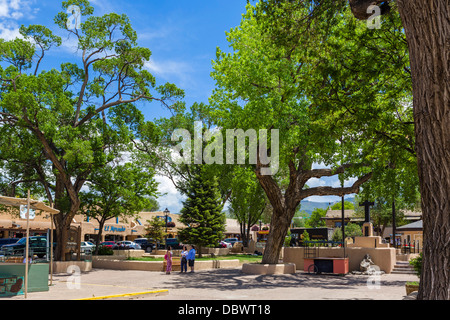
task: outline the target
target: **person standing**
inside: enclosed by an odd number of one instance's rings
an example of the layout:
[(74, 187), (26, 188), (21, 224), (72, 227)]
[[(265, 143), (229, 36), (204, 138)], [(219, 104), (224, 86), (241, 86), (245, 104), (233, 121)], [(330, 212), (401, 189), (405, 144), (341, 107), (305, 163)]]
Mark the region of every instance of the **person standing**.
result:
[(185, 274), (187, 271), (187, 257), (188, 253), (187, 248), (186, 246), (183, 246), (183, 250), (181, 252), (181, 274), (184, 270)]
[(187, 255), (188, 264), (191, 269), (191, 272), (194, 272), (194, 270), (195, 256), (196, 252), (195, 247), (192, 245), (190, 250)]
[(164, 257), (164, 258), (166, 261), (166, 274), (170, 274), (170, 273), (172, 269), (172, 256), (171, 247), (169, 246)]

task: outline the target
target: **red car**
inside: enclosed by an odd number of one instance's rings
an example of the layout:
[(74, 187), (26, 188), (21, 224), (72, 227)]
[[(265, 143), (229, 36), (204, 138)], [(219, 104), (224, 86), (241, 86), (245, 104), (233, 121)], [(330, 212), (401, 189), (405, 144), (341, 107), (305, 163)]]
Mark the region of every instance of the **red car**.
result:
[(105, 247), (110, 248), (112, 249), (115, 244), (116, 246), (116, 243), (112, 241), (104, 241), (106, 242), (102, 242), (101, 241), (100, 246), (104, 246)]

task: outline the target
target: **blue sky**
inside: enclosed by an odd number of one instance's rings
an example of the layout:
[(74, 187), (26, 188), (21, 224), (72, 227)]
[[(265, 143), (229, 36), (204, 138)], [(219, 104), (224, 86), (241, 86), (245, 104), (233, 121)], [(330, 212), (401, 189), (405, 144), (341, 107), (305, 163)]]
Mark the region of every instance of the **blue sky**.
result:
[[(225, 32), (238, 25), (245, 10), (246, 0), (227, 1), (223, 0), (145, 0), (131, 1), (109, 0), (90, 0), (95, 10), (94, 15), (101, 15), (112, 12), (127, 15), (138, 35), (139, 46), (150, 48), (152, 55), (148, 68), (160, 84), (167, 82), (173, 83), (186, 92), (185, 100), (188, 107), (195, 102), (208, 102), (208, 98), (212, 91), (215, 82), (210, 78), (211, 66), (211, 60), (215, 59), (215, 53), (218, 46), (224, 49), (228, 46), (225, 36)], [(61, 7), (61, 0), (0, 0), (0, 37), (7, 39), (13, 38), (18, 34), (17, 30), (20, 25), (43, 24), (63, 38), (63, 46), (50, 52), (44, 68), (58, 67), (61, 61), (81, 61), (74, 48), (73, 38), (67, 38), (67, 33), (62, 32), (54, 23), (53, 19), (59, 11), (63, 11)], [(169, 115), (169, 112), (156, 103), (143, 107), (147, 120)]]
[[(185, 90), (185, 101), (188, 107), (195, 102), (207, 102), (215, 83), (210, 77), (211, 61), (215, 59), (216, 48), (220, 47), (223, 51), (228, 47), (225, 32), (239, 25), (242, 15), (245, 11), (246, 0), (145, 0), (131, 1), (109, 0), (91, 0), (96, 16), (112, 12), (129, 15), (133, 28), (137, 31), (140, 46), (148, 48), (153, 52), (148, 67), (159, 83), (170, 82)], [(43, 24), (63, 38), (63, 45), (49, 53), (42, 68), (47, 69), (54, 67), (58, 68), (62, 61), (82, 62), (74, 47), (74, 43), (54, 24), (53, 19), (58, 12), (62, 11), (61, 0), (0, 0), (0, 37), (9, 40), (17, 37), (19, 25)], [(168, 194), (158, 199), (162, 209), (168, 207), (171, 212), (180, 212), (182, 198), (177, 192), (170, 181), (162, 177), (157, 177), (160, 184), (160, 192)], [(154, 103), (141, 108), (148, 120), (171, 115), (170, 113), (158, 104)], [(308, 185), (312, 187), (321, 185), (340, 186), (337, 177), (310, 180)], [(339, 201), (338, 197), (309, 197), (310, 201)]]

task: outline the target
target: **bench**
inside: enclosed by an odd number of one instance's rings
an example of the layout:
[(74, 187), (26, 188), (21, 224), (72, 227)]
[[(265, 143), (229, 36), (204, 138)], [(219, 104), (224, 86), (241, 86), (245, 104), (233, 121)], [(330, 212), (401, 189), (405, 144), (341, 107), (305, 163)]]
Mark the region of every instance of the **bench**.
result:
[(22, 257), (10, 257), (5, 259), (5, 263), (23, 263), (24, 258)]
[[(181, 271), (181, 261), (180, 257), (172, 257), (172, 271)], [(167, 262), (168, 261), (164, 260), (162, 271), (166, 271)]]

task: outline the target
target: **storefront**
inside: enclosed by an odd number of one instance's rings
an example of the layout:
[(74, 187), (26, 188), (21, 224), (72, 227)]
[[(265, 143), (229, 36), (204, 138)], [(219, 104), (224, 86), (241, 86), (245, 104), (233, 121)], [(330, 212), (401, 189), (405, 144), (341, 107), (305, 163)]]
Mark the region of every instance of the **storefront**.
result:
[[(0, 238), (20, 238), (25, 237), (26, 231), (26, 220), (18, 219), (11, 219), (7, 220), (8, 217), (0, 214)], [(50, 220), (48, 221), (30, 221), (29, 224), (30, 232), (30, 236), (46, 236), (50, 227)]]
[[(164, 212), (143, 212), (133, 219), (125, 220), (121, 218), (114, 218), (107, 221), (102, 228), (102, 237), (101, 242), (106, 241), (112, 241), (133, 240), (146, 236), (146, 229), (153, 216), (159, 217), (161, 219), (165, 219)], [(13, 213), (0, 212), (0, 238), (21, 238), (25, 236), (26, 230), (26, 221), (16, 218)], [(80, 227), (81, 231), (81, 237), (82, 241), (90, 241), (95, 242), (99, 231), (99, 223), (96, 219), (88, 218), (83, 215), (76, 215), (73, 220), (71, 226), (74, 227)], [(34, 221), (30, 221), (30, 236), (46, 235), (51, 226), (50, 215), (37, 215)], [(177, 237), (180, 224), (178, 220), (178, 214), (168, 214), (168, 225), (167, 232), (173, 237)]]
[[(142, 212), (136, 217), (126, 219), (118, 218), (114, 218), (107, 221), (102, 228), (101, 237), (100, 242), (107, 241), (116, 241), (128, 240), (132, 241), (138, 238), (146, 237), (149, 222), (155, 217), (161, 220), (166, 220), (166, 216), (164, 212)], [(19, 219), (13, 217), (15, 216), (0, 211), (0, 238), (21, 238), (25, 236), (26, 221)], [(99, 233), (99, 222), (95, 219), (86, 217), (85, 215), (76, 215), (73, 220), (71, 226), (74, 227), (80, 227), (81, 235), (81, 241), (90, 241), (94, 243), (97, 241), (97, 236)], [(37, 215), (34, 221), (30, 221), (30, 236), (41, 235), (45, 236), (51, 227), (50, 215)], [(167, 227), (164, 231), (168, 232), (168, 238), (177, 238), (179, 230), (185, 227), (179, 220), (179, 214), (168, 213), (167, 217)], [(224, 234), (225, 238), (235, 237), (240, 238), (240, 226), (236, 219), (227, 219)], [(261, 241), (267, 236), (268, 231), (261, 231), (258, 237)], [(256, 232), (252, 232), (252, 238), (256, 239)]]

